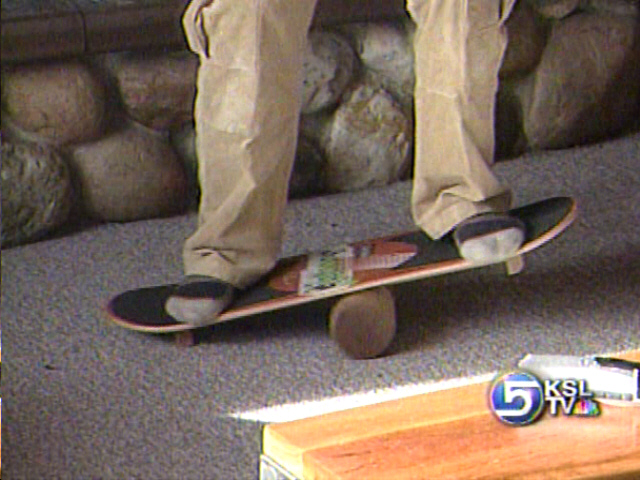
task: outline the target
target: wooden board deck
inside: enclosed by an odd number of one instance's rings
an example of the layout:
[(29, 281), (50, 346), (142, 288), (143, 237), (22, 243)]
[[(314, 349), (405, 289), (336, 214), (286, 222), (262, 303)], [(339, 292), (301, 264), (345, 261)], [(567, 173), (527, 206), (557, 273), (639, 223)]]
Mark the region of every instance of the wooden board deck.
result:
[[(491, 265), (476, 264), (461, 258), (453, 240), (449, 237), (434, 241), (420, 230), (411, 232), (353, 243), (336, 253), (320, 255), (330, 265), (326, 270), (318, 269), (326, 274), (309, 275), (311, 281), (300, 282), (303, 270), (310, 271), (309, 261), (317, 258), (315, 254), (302, 255), (281, 259), (272, 272), (255, 285), (239, 294), (232, 305), (215, 319), (219, 323), (341, 296), (379, 287), (395, 285), (445, 274), (486, 267)], [(174, 291), (175, 285), (159, 285), (126, 291), (113, 297), (106, 305), (106, 312), (111, 320), (124, 328), (149, 333), (169, 333), (191, 330), (196, 327), (175, 320), (164, 310), (165, 302)], [(522, 266), (521, 257), (551, 241), (565, 231), (577, 216), (577, 204), (571, 197), (554, 197), (513, 209), (509, 212), (526, 224), (527, 238), (514, 258), (505, 260), (509, 274), (517, 273)], [(305, 289), (307, 283), (316, 286), (310, 291)], [(350, 272), (345, 276), (343, 270)]]
[[(487, 382), (402, 399), (291, 422), (266, 426), (263, 435), (263, 454), (299, 479), (354, 479), (393, 479), (484, 478), (552, 479), (640, 478), (640, 408), (613, 407), (601, 404), (601, 416), (594, 418), (544, 416), (538, 423), (524, 427), (509, 427), (498, 422), (489, 410), (487, 402)], [(631, 360), (640, 361), (640, 350), (618, 355)]]

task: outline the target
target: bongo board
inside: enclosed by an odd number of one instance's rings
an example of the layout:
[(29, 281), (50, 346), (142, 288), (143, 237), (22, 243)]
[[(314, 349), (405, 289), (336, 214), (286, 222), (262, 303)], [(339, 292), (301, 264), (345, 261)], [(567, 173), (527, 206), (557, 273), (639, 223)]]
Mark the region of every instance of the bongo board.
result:
[[(435, 241), (419, 230), (407, 233), (363, 241), (328, 249), (321, 252), (281, 259), (272, 272), (251, 288), (241, 291), (231, 306), (215, 320), (219, 323), (254, 316), (334, 297), (338, 298), (329, 315), (329, 330), (332, 338), (351, 356), (357, 358), (368, 358), (380, 355), (387, 348), (394, 336), (396, 328), (396, 314), (394, 300), (388, 286), (486, 266), (470, 262), (460, 257), (451, 235)], [(128, 329), (155, 334), (176, 333), (180, 344), (194, 343), (193, 329), (202, 328), (176, 321), (165, 312), (164, 306), (175, 285), (161, 285), (126, 291), (111, 299), (107, 306), (108, 316), (117, 324)], [(524, 268), (523, 255), (542, 246), (562, 233), (575, 219), (577, 208), (574, 200), (568, 197), (555, 197), (511, 210), (510, 214), (520, 219), (526, 225), (526, 240), (516, 255), (503, 261), (509, 275), (518, 273)]]

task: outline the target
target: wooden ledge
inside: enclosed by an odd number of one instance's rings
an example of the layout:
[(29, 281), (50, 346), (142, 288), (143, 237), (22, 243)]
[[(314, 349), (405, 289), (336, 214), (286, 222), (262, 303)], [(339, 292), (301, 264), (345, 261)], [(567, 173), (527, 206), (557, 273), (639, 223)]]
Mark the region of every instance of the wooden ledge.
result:
[[(118, 51), (149, 49), (174, 49), (187, 48), (181, 25), (181, 18), (189, 0), (103, 0), (99, 3), (89, 0), (2, 0), (1, 47), (2, 62), (24, 62)], [(359, 21), (368, 21), (405, 16), (404, 0), (318, 0), (313, 26)]]
[[(547, 415), (533, 425), (522, 427), (510, 427), (500, 424), (490, 412), (487, 401), (490, 381), (406, 398), (286, 423), (266, 425), (263, 436), (263, 454), (298, 479), (337, 479), (346, 480), (366, 478), (401, 480), (407, 478), (481, 478), (490, 479), (513, 478), (527, 479), (554, 478), (560, 479), (637, 478), (640, 471), (640, 407), (613, 407), (601, 403), (602, 414), (596, 418), (560, 417), (552, 418)], [(640, 350), (619, 355), (630, 360), (640, 361)]]

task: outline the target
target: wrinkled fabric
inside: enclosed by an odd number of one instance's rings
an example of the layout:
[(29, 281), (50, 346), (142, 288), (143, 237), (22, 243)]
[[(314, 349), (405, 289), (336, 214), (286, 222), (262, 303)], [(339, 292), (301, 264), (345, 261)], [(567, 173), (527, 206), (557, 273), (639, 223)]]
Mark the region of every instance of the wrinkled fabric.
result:
[[(197, 231), (184, 243), (185, 273), (213, 276), (242, 288), (256, 281), (274, 266), (281, 249), (284, 210), (297, 141), (306, 40), (316, 0), (192, 0), (183, 16), (183, 25), (189, 46), (200, 58), (194, 114), (201, 199)], [(416, 80), (415, 95), (415, 168), (412, 210), (417, 225), (433, 238), (440, 238), (461, 221), (476, 213), (510, 208), (511, 194), (491, 173), (494, 149), (494, 112), (499, 70), (507, 43), (504, 24), (516, 0), (408, 0), (407, 8), (417, 26), (414, 42)]]

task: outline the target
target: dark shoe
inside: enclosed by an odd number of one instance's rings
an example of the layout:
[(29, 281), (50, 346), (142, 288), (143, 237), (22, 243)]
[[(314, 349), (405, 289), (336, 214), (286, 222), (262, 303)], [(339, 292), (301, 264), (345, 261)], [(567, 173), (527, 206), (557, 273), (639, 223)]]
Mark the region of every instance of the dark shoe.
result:
[(521, 247), (525, 239), (525, 225), (521, 220), (508, 214), (492, 213), (487, 213), (474, 216), (466, 220), (456, 227), (453, 233), (453, 237), (459, 252), (462, 257), (474, 263), (483, 264), (497, 263), (513, 257)]
[(168, 299), (165, 305), (166, 312), (180, 322), (196, 326), (204, 326), (214, 323), (220, 313), (230, 305), (236, 293), (236, 287), (211, 277), (197, 275), (185, 276), (184, 281), (179, 285)]

